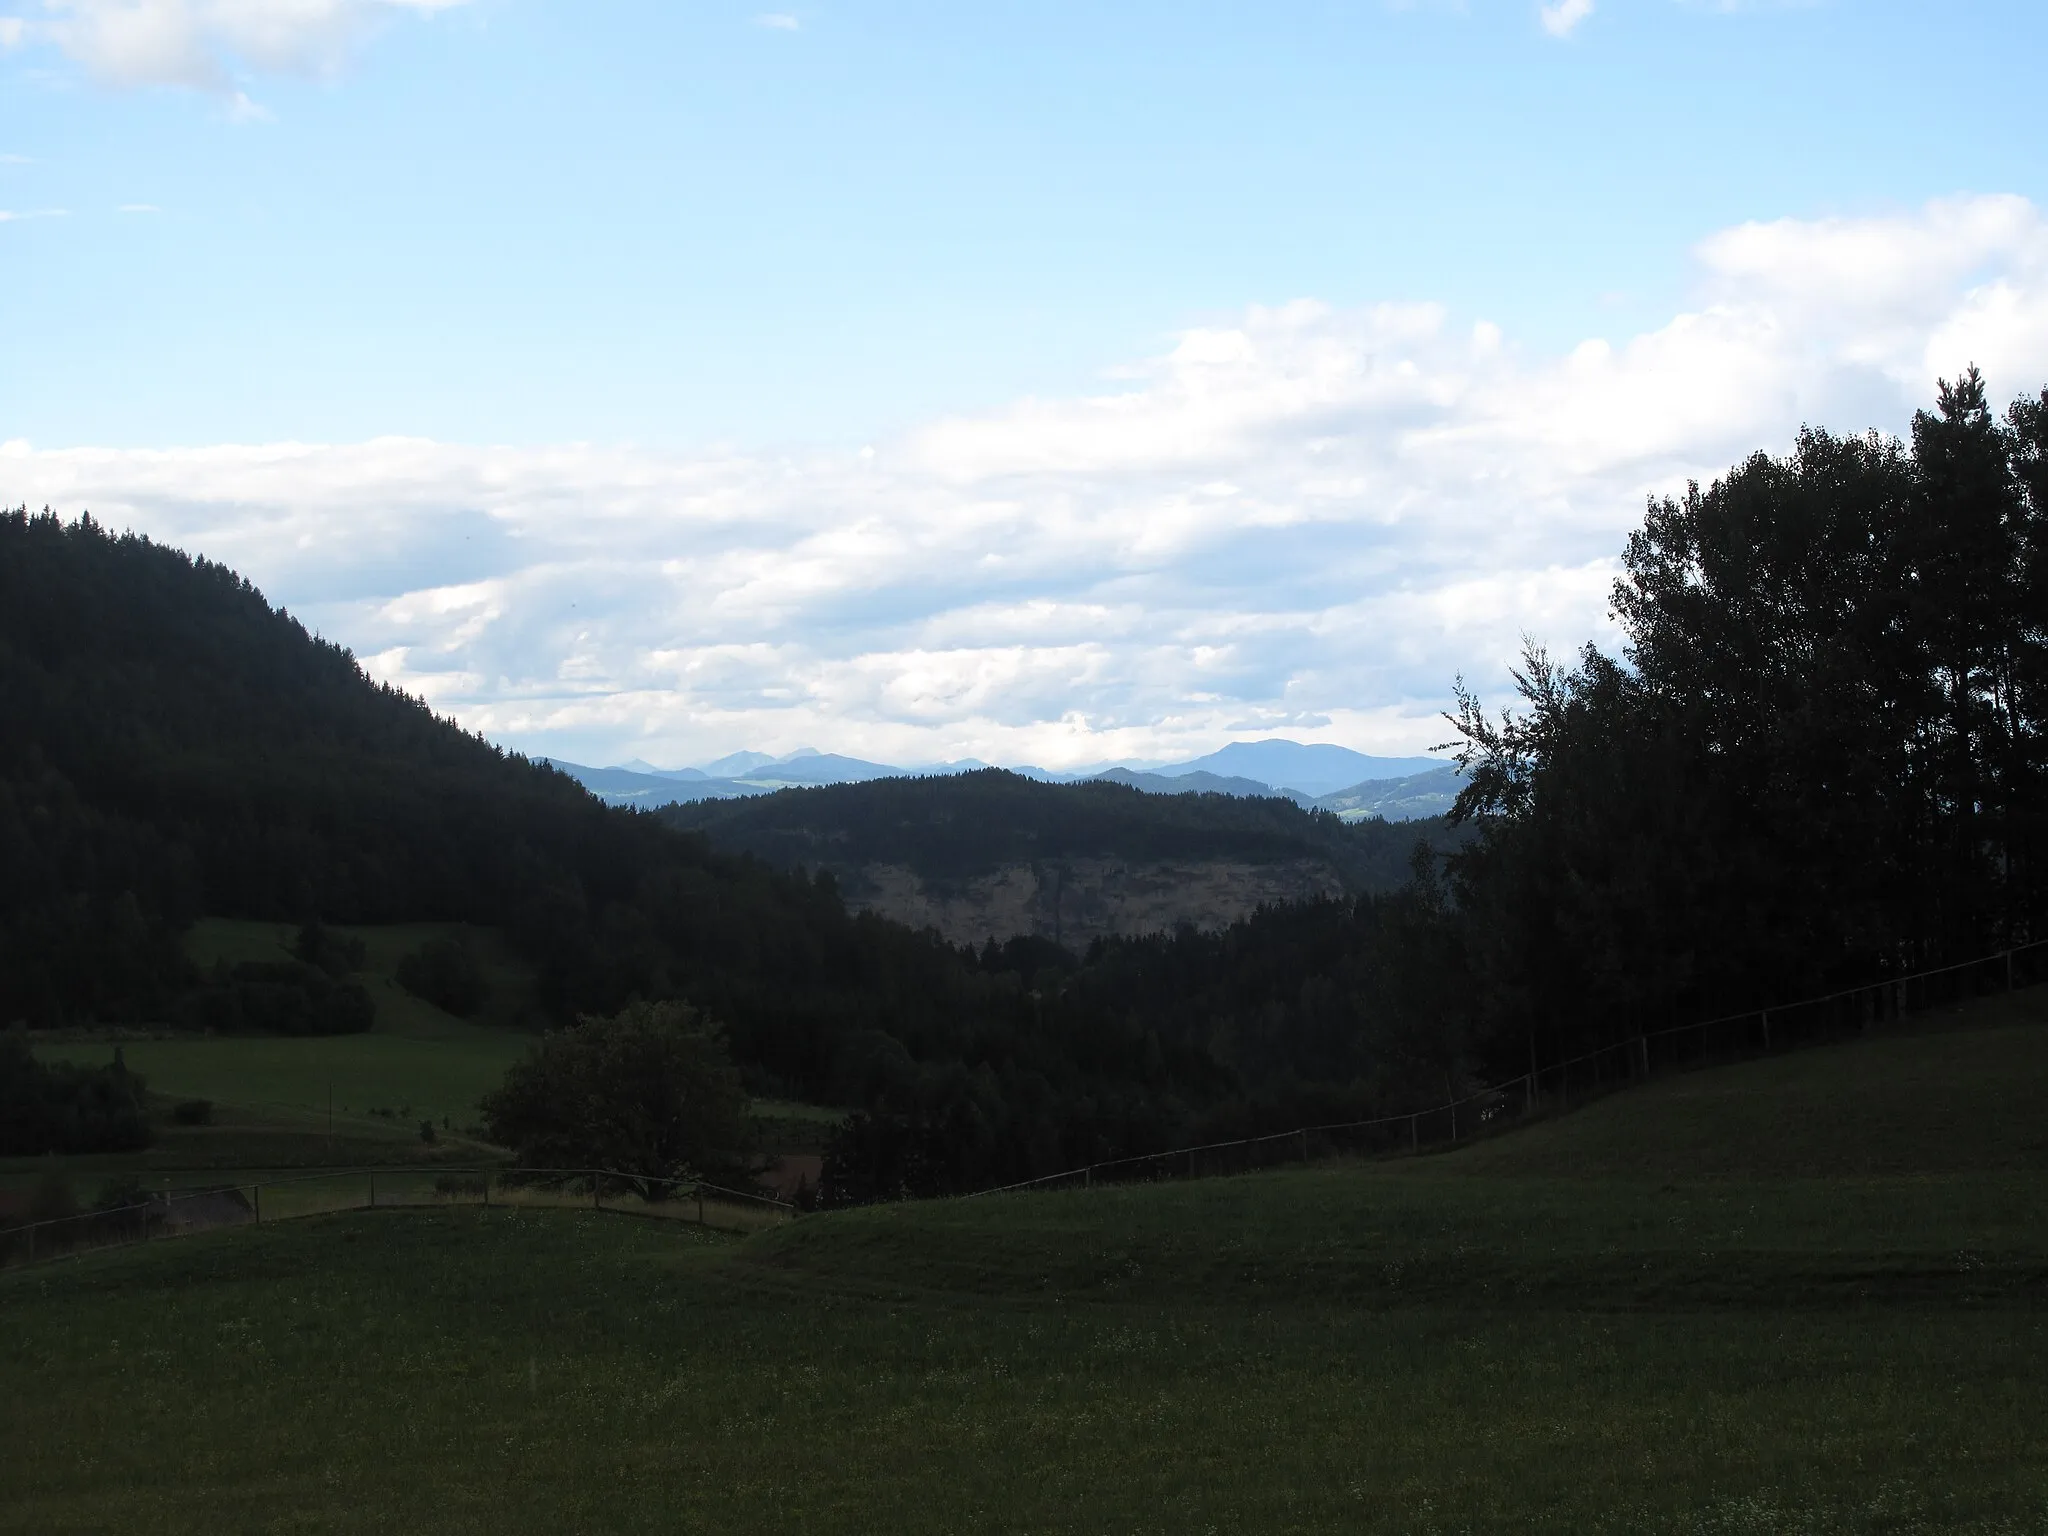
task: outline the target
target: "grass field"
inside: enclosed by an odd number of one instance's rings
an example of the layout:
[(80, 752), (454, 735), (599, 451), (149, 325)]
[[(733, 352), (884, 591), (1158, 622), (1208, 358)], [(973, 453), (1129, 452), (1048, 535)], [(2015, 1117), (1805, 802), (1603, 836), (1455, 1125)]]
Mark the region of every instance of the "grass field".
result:
[(1177, 1184), (932, 1202), (809, 1218), (741, 1241), (630, 1217), (561, 1210), (375, 1212), (248, 1228), (0, 1276), (0, 1531), (685, 1531), (2048, 1532), (2048, 1164), (2015, 1100), (2039, 1102), (2043, 1032), (1990, 1010), (1965, 1029), (1909, 1035), (1675, 1079), (1453, 1155)]
[[(476, 1020), (456, 1019), (399, 988), (394, 975), (399, 959), (429, 938), (456, 933), (456, 924), (338, 929), (365, 941), (366, 967), (355, 977), (371, 994), (376, 1010), (374, 1028), (365, 1034), (303, 1038), (249, 1036), (118, 1038), (126, 1061), (160, 1101), (204, 1099), (215, 1105), (214, 1124), (197, 1127), (162, 1125), (156, 1145), (142, 1154), (65, 1159), (83, 1187), (96, 1178), (132, 1174), (157, 1183), (160, 1175), (476, 1157), (486, 1150), (461, 1133), (478, 1121), (477, 1104), (532, 1042), (532, 978), (489, 930), (461, 929), (491, 983), (491, 997)], [(194, 927), (189, 950), (201, 965), (289, 956), (295, 930), (275, 924), (208, 919)], [(96, 1064), (109, 1060), (118, 1042), (107, 1032), (40, 1040), (36, 1051), (43, 1057)], [(0, 1159), (0, 1183), (19, 1184), (47, 1171), (44, 1159)], [(436, 1126), (436, 1144), (423, 1144), (418, 1131), (423, 1120)]]
[[(87, 1031), (36, 1041), (43, 1058), (97, 1064), (110, 1060), (117, 1045), (161, 1105), (201, 1098), (214, 1105), (212, 1125), (184, 1127), (163, 1119), (153, 1147), (138, 1154), (0, 1159), (0, 1190), (22, 1190), (56, 1171), (71, 1176), (76, 1195), (86, 1199), (108, 1178), (138, 1177), (153, 1188), (322, 1167), (477, 1161), (503, 1155), (475, 1138), (479, 1101), (530, 1046), (538, 1023), (531, 974), (492, 931), (444, 923), (336, 929), (365, 942), (365, 966), (355, 977), (372, 995), (376, 1021), (368, 1033), (328, 1037), (184, 1036), (128, 1030)], [(469, 944), (492, 986), (488, 1003), (473, 1021), (454, 1018), (397, 986), (398, 960), (429, 939), (458, 934)], [(196, 962), (274, 960), (290, 955), (296, 931), (288, 925), (212, 919), (194, 925), (187, 946)], [(764, 1149), (820, 1151), (842, 1112), (809, 1105), (764, 1101), (756, 1105), (757, 1139)], [(437, 1128), (433, 1145), (419, 1137), (423, 1120)]]

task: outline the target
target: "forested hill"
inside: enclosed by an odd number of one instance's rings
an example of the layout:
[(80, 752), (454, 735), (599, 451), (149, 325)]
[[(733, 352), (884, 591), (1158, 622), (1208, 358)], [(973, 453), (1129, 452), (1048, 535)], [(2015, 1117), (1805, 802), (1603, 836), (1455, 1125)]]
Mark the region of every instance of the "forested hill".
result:
[[(1231, 1090), (1231, 1076), (1206, 1051), (1109, 1018), (1051, 1016), (1028, 990), (1053, 957), (1027, 946), (976, 956), (897, 924), (847, 911), (829, 882), (786, 873), (635, 812), (605, 808), (565, 776), (497, 749), (366, 676), (346, 651), (319, 641), (227, 568), (92, 523), (0, 513), (0, 1024), (212, 1024), (193, 1001), (276, 996), (298, 984), (291, 975), (196, 974), (179, 939), (199, 914), (307, 923), (460, 920), (498, 926), (536, 970), (552, 1021), (615, 1010), (632, 998), (686, 998), (728, 1025), (734, 1055), (755, 1089), (973, 1125), (973, 1137), (945, 1141), (945, 1179), (984, 1183), (1178, 1134), (1191, 1108)], [(314, 1011), (314, 1027), (363, 1027), (345, 1008)]]
[(369, 681), (346, 650), (318, 641), (231, 570), (133, 537), (112, 537), (86, 517), (70, 525), (17, 511), (0, 517), (0, 863), (7, 871), (0, 1018), (54, 1019), (160, 1013), (182, 983), (174, 936), (198, 914), (372, 922), (426, 917), (508, 922), (516, 904), (552, 884), (587, 883), (586, 899), (631, 879), (632, 842), (565, 777), (507, 754), (437, 718), (420, 702)]
[(540, 972), (542, 996), (556, 1019), (615, 1008), (631, 996), (687, 996), (731, 1024), (736, 1052), (757, 1072), (805, 1091), (828, 1092), (838, 1036), (863, 1029), (907, 1031), (972, 1015), (977, 973), (943, 944), (845, 911), (831, 889), (710, 850), (703, 840), (597, 803), (570, 779), (468, 735), (407, 695), (369, 680), (346, 651), (316, 639), (227, 568), (94, 525), (14, 512), (0, 521), (0, 1023), (182, 1022), (200, 978), (182, 957), (179, 934), (199, 914), (306, 922), (468, 921), (502, 927)]
[(1390, 889), (1403, 882), (1416, 839), (1443, 835), (1442, 820), (1347, 826), (1334, 816), (1305, 810), (1292, 800), (1217, 794), (1156, 795), (1104, 780), (1052, 784), (991, 768), (947, 776), (892, 778), (778, 793), (749, 799), (671, 806), (659, 814), (674, 827), (703, 831), (717, 847), (749, 852), (775, 863), (849, 865), (878, 861), (899, 862), (933, 878), (960, 879), (1007, 862), (1088, 857), (1160, 860), (1233, 859), (1257, 864), (1311, 856), (1329, 860), (1354, 890)]
[(1417, 840), (1448, 841), (1441, 819), (1396, 825), (1374, 821), (1353, 825), (1285, 799), (1194, 793), (1161, 796), (1112, 782), (1044, 783), (995, 768), (944, 777), (896, 778), (669, 807), (658, 813), (669, 825), (702, 832), (721, 850), (750, 853), (771, 864), (829, 870), (852, 903), (971, 943), (1026, 934), (1080, 946), (1106, 934), (1221, 927), (1273, 901), (1393, 890), (1405, 882)]

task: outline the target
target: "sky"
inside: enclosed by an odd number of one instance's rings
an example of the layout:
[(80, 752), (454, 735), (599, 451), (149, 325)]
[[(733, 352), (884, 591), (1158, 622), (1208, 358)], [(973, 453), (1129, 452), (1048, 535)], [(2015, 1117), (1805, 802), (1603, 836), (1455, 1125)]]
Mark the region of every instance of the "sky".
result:
[(1521, 640), (1614, 646), (1605, 597), (1644, 501), (1791, 443), (1801, 424), (1901, 433), (1941, 377), (1977, 362), (1999, 401), (2048, 385), (2048, 200), (2038, 108), (2048, 5), (1683, 0), (753, 5), (681, 0), (0, 0), (0, 500), (96, 517), (229, 563), (380, 676), (510, 747), (580, 761), (682, 763), (807, 745), (891, 762), (1172, 760), (1268, 734), (1403, 754), (1440, 743), (1454, 678), (1498, 699)]

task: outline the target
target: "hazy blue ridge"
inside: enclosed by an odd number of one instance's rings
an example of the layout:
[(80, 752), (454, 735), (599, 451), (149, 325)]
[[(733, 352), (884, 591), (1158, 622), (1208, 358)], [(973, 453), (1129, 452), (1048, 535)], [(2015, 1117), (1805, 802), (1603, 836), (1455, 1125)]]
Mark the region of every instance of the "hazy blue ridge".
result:
[(1303, 744), (1283, 739), (1235, 742), (1211, 754), (1184, 762), (1160, 766), (1150, 770), (1163, 777), (1176, 778), (1197, 772), (1253, 780), (1284, 790), (1297, 790), (1309, 798), (1344, 791), (1366, 781), (1402, 779), (1444, 766), (1441, 759), (1428, 757), (1377, 757), (1330, 744)]
[(1377, 817), (1389, 821), (1408, 821), (1448, 815), (1466, 778), (1454, 765), (1439, 765), (1425, 772), (1398, 779), (1365, 781), (1309, 802), (1313, 807), (1335, 813), (1348, 823)]
[(1305, 805), (1311, 803), (1311, 797), (1287, 790), (1279, 789), (1260, 781), (1239, 777), (1227, 777), (1200, 771), (1175, 776), (1117, 768), (1093, 776), (1094, 780), (1121, 784), (1150, 793), (1163, 794), (1215, 793), (1251, 798), (1281, 798)]
[[(1027, 764), (1007, 770), (1040, 782), (1063, 783), (1100, 779), (1159, 794), (1215, 793), (1257, 798), (1286, 798), (1304, 806), (1323, 805), (1353, 820), (1376, 814), (1398, 821), (1443, 813), (1456, 793), (1455, 784), (1447, 790), (1429, 776), (1448, 771), (1441, 760), (1423, 757), (1377, 757), (1337, 746), (1274, 739), (1234, 743), (1205, 757), (1163, 765), (1114, 764), (1083, 771), (1058, 772)], [(647, 807), (772, 793), (780, 789), (866, 782), (879, 779), (951, 776), (992, 766), (976, 759), (903, 767), (805, 748), (778, 756), (750, 750), (735, 752), (702, 765), (663, 769), (642, 760), (602, 768), (548, 759), (606, 803)], [(1412, 790), (1394, 793), (1391, 785), (1430, 780)], [(1386, 794), (1369, 791), (1367, 786), (1390, 786)]]

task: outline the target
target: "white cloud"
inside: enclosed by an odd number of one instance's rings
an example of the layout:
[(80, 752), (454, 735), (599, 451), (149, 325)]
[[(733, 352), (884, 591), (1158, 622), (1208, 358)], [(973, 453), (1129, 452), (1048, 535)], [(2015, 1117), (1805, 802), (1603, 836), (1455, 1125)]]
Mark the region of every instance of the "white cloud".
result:
[(97, 79), (112, 86), (180, 85), (231, 97), (238, 116), (261, 112), (232, 83), (239, 71), (317, 75), (333, 73), (377, 24), (401, 13), (426, 14), (464, 4), (467, 0), (45, 0), (46, 16), (40, 19), (12, 18), (12, 31), (0, 30), (0, 42), (12, 47), (42, 42), (84, 66)]
[(2025, 200), (1978, 196), (1894, 217), (1743, 225), (1701, 243), (1696, 301), (1653, 330), (1533, 356), (1497, 327), (1423, 304), (1345, 311), (1307, 303), (1249, 310), (1236, 323), (1191, 330), (1094, 397), (1026, 401), (841, 454), (678, 458), (585, 445), (489, 449), (410, 439), (162, 450), (0, 448), (0, 499), (94, 514), (229, 562), (386, 676), (506, 742), (583, 760), (700, 761), (732, 748), (816, 745), (904, 763), (959, 756), (1063, 764), (1196, 753), (1240, 735), (1277, 733), (1405, 752), (1439, 740), (1450, 678), (1461, 670), (1494, 691), (1525, 630), (1564, 650), (1603, 635), (1615, 557), (1646, 496), (1716, 474), (1756, 447), (1784, 449), (1801, 423), (1901, 429), (1941, 375), (1978, 360), (2004, 396), (2048, 384), (2048, 222)]
[(797, 16), (787, 13), (763, 13), (754, 18), (755, 24), (766, 29), (785, 31), (796, 31), (801, 29), (801, 22)]
[(1594, 13), (1594, 0), (1556, 0), (1556, 3), (1541, 5), (1539, 9), (1540, 22), (1545, 32), (1560, 39), (1569, 37), (1581, 23)]
[(21, 211), (0, 210), (0, 222), (11, 222), (68, 217), (69, 209), (41, 209)]

